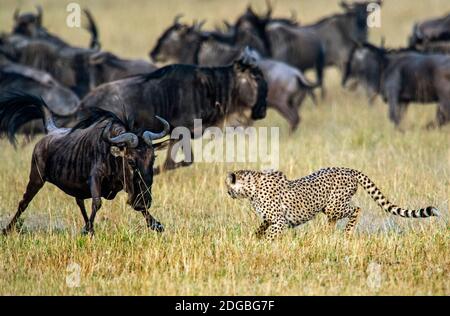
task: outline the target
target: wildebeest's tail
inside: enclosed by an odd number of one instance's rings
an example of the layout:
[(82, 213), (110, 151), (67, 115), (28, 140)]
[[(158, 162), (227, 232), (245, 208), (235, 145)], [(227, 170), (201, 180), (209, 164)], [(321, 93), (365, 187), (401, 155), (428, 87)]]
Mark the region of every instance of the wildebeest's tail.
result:
[(370, 178), (357, 170), (357, 178), (359, 183), (370, 196), (373, 200), (377, 202), (379, 206), (387, 212), (398, 216), (411, 218), (412, 217), (416, 218), (419, 217), (423, 218), (433, 216), (439, 216), (438, 210), (435, 207), (431, 206), (424, 208), (414, 210), (410, 209), (404, 209), (393, 204), (386, 198), (376, 186), (373, 181), (369, 179)]
[(91, 49), (100, 50), (101, 46), (99, 39), (97, 27), (94, 19), (89, 9), (85, 9), (83, 10), (87, 18), (88, 22), (86, 29), (90, 32), (91, 36), (90, 47)]
[(14, 146), (16, 142), (15, 135), (20, 127), (26, 123), (36, 119), (43, 119), (46, 133), (56, 129), (52, 116), (52, 114), (44, 100), (40, 97), (29, 94), (16, 92), (7, 92), (9, 93), (0, 95), (0, 136), (7, 136), (10, 141)]
[(309, 95), (315, 105), (317, 105), (317, 100), (313, 90), (321, 85), (319, 82), (313, 83), (309, 82), (309, 81), (305, 76), (304, 74), (299, 71), (298, 72), (296, 78), (299, 86), (301, 89), (305, 89), (307, 94)]

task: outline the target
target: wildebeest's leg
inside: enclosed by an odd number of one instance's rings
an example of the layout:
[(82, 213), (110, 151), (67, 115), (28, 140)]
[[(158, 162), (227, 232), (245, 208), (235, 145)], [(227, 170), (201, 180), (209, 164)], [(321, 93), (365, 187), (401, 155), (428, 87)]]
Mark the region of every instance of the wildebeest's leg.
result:
[(85, 225), (82, 231), (83, 233), (87, 232), (87, 228), (89, 220), (86, 210), (85, 206), (84, 201), (85, 200), (81, 199), (76, 198), (76, 202), (78, 206), (79, 207), (83, 217), (85, 224)]
[(147, 225), (147, 227), (158, 232), (163, 232), (164, 230), (164, 226), (159, 222), (146, 210), (145, 210), (141, 212), (143, 215), (146, 221)]
[(97, 211), (101, 208), (102, 201), (101, 200), (101, 181), (98, 177), (94, 176), (91, 176), (89, 180), (90, 189), (91, 193), (92, 201), (92, 209), (90, 217), (85, 227), (82, 232), (84, 234), (91, 233), (89, 234), (94, 234), (94, 222)]
[(386, 98), (389, 105), (389, 116), (390, 120), (394, 123), (396, 128), (399, 128), (400, 123), (402, 116), (404, 113), (404, 106), (406, 105), (401, 105), (399, 100), (400, 92), (400, 74), (397, 72), (391, 76), (389, 80), (384, 83), (384, 88), (386, 92)]
[(450, 122), (450, 100), (446, 99), (442, 99), (439, 104), (438, 107), (436, 117), (438, 127), (439, 126), (441, 126), (449, 122)]
[(393, 96), (388, 98), (389, 108), (389, 116), (390, 120), (394, 123), (396, 128), (399, 128), (400, 123), (403, 116), (407, 107), (407, 104), (398, 102), (397, 97), (398, 96)]
[(298, 126), (300, 119), (297, 108), (296, 107), (292, 107), (287, 104), (270, 102), (269, 105), (280, 113), (288, 122), (290, 126), (290, 131), (291, 133), (295, 131)]
[(315, 66), (316, 68), (317, 81), (320, 85), (321, 91), (321, 96), (322, 100), (325, 99), (326, 95), (326, 90), (323, 81), (324, 70), (325, 58), (324, 54), (320, 54), (318, 57), (318, 59)]
[[(18, 209), (12, 220), (10, 222), (2, 232), (3, 234), (7, 234), (14, 228), (16, 223), (18, 219), (25, 210), (30, 202), (42, 187), (45, 182), (42, 178), (36, 161), (36, 164), (34, 160), (31, 167), (29, 182), (28, 181), (27, 187), (22, 199), (19, 204)], [(41, 168), (42, 170), (45, 168)]]
[[(162, 170), (166, 171), (167, 170), (172, 170), (181, 167), (190, 166), (193, 162), (193, 156), (192, 147), (190, 148), (191, 152), (191, 161), (188, 161), (184, 160), (180, 162), (175, 162), (172, 156), (173, 147), (175, 146), (175, 141), (171, 140), (168, 147), (166, 160), (165, 161)], [(160, 173), (161, 168), (159, 167), (154, 169), (154, 174), (156, 174)]]

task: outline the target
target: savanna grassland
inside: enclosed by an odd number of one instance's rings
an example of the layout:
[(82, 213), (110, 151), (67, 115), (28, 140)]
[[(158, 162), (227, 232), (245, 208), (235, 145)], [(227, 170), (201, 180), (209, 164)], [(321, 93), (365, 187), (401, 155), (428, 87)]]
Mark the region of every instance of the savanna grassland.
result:
[[(49, 183), (41, 190), (24, 214), (21, 230), (7, 237), (0, 237), (0, 294), (89, 295), (116, 294), (163, 295), (450, 295), (449, 210), (450, 188), (450, 125), (438, 130), (425, 130), (425, 125), (435, 117), (436, 105), (411, 105), (403, 123), (403, 132), (396, 131), (387, 119), (387, 106), (380, 100), (369, 106), (363, 93), (343, 91), (340, 86), (340, 73), (330, 69), (326, 74), (328, 97), (315, 108), (308, 98), (301, 109), (302, 121), (298, 130), (290, 136), (285, 121), (271, 109), (266, 119), (257, 122), (255, 126), (280, 126), (280, 168), (290, 178), (300, 177), (325, 166), (345, 166), (359, 169), (368, 175), (395, 204), (412, 208), (434, 205), (440, 210), (442, 217), (427, 219), (404, 219), (385, 214), (361, 189), (353, 201), (364, 210), (354, 236), (346, 239), (342, 230), (345, 223), (339, 223), (337, 231), (328, 231), (324, 216), (320, 215), (308, 224), (286, 231), (282, 238), (270, 244), (256, 239), (252, 233), (260, 222), (247, 203), (229, 198), (223, 185), (227, 171), (242, 168), (259, 168), (257, 164), (201, 163), (155, 177), (151, 213), (165, 225), (166, 231), (160, 235), (146, 230), (142, 216), (126, 205), (126, 194), (121, 194), (113, 201), (104, 201), (96, 221), (95, 238), (81, 237), (82, 217), (74, 201)], [(77, 1), (83, 6), (89, 7), (97, 20), (103, 49), (112, 51), (120, 56), (145, 58), (160, 34), (177, 13), (185, 13), (184, 21), (207, 18), (207, 28), (225, 19), (233, 21), (244, 9), (247, 1), (102, 1)], [(428, 1), (386, 0), (383, 6), (381, 29), (370, 30), (370, 39), (376, 43), (385, 35), (387, 46), (404, 46), (414, 21), (450, 11), (449, 1)], [(0, 223), (3, 227), (14, 212), (26, 186), (33, 144), (15, 150), (3, 139), (0, 143)], [(44, 9), (44, 25), (73, 44), (87, 45), (89, 37), (85, 31), (65, 27), (66, 1), (39, 1)], [(326, 0), (304, 1), (280, 1), (276, 2), (275, 15), (288, 16), (291, 9), (295, 9), (301, 22), (305, 24), (339, 10), (337, 2)], [(15, 6), (31, 11), (34, 1), (4, 1), (0, 3), (0, 31), (10, 31)], [(77, 278), (73, 263), (80, 267), (79, 287), (69, 287), (67, 282)], [(264, 1), (252, 1), (259, 13), (265, 9)], [(161, 151), (157, 163), (165, 157)]]

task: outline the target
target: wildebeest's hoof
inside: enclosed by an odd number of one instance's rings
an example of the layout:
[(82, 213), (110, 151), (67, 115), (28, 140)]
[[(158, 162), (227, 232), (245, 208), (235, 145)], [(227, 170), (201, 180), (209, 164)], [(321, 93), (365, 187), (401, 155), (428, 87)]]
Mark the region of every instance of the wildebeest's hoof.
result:
[(186, 167), (191, 165), (194, 163), (191, 161), (184, 161), (184, 159), (181, 163), (182, 168), (183, 167)]
[(159, 165), (158, 167), (153, 168), (153, 175), (157, 175), (161, 173), (161, 169)]
[(164, 226), (160, 223), (156, 221), (155, 221), (151, 224), (150, 228), (155, 231), (160, 233), (164, 232)]
[(81, 235), (85, 236), (89, 235), (93, 236), (91, 235), (94, 235), (94, 230), (92, 229), (88, 229), (87, 227), (83, 227), (81, 231)]
[(436, 122), (432, 121), (428, 123), (425, 128), (428, 130), (431, 130), (437, 128), (438, 124), (437, 126)]

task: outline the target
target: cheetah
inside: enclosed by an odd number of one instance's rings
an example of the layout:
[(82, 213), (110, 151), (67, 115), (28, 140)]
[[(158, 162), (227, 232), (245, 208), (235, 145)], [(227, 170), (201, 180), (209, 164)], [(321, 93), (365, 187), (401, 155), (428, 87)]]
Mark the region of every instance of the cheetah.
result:
[(359, 184), (382, 209), (389, 213), (403, 217), (423, 217), (438, 216), (438, 210), (431, 206), (416, 210), (404, 209), (391, 203), (387, 199), (370, 179), (362, 172), (349, 168), (332, 167), (321, 169), (307, 176), (294, 180), (288, 180), (281, 171), (264, 171), (242, 170), (229, 173), (226, 179), (228, 194), (233, 198), (249, 199), (252, 206), (256, 212), (262, 219), (262, 223), (255, 233), (257, 237), (265, 237), (270, 240), (275, 239), (285, 228), (298, 226), (312, 219), (321, 211), (325, 214), (331, 227), (335, 226), (337, 220), (348, 218), (348, 222), (344, 230), (348, 236), (352, 233), (357, 222), (361, 209), (351, 204), (351, 198), (356, 192)]

